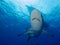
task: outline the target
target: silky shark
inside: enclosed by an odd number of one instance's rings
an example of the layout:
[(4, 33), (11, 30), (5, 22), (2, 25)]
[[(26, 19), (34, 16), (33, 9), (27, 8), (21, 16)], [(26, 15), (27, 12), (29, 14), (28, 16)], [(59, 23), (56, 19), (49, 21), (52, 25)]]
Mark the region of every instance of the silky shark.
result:
[(31, 40), (29, 39), (36, 37), (37, 38), (43, 31), (45, 34), (49, 34), (47, 31), (43, 30), (43, 19), (41, 14), (39, 10), (35, 9), (31, 12), (30, 19), (31, 28), (27, 29), (26, 31), (21, 34), (18, 34), (18, 38), (19, 37), (25, 34), (28, 34), (28, 39), (26, 40)]

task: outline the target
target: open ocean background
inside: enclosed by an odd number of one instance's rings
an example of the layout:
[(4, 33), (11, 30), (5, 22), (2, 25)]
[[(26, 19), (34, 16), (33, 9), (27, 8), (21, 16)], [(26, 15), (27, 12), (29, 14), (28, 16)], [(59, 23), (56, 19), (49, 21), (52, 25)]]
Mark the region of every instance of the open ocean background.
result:
[[(29, 43), (37, 43), (37, 45), (60, 45), (60, 0), (0, 0), (0, 45), (32, 45)], [(26, 35), (22, 35), (24, 36), (18, 37), (17, 35), (22, 33), (23, 32), (27, 30), (25, 29), (30, 27), (30, 14), (31, 12), (34, 8), (39, 10), (41, 13), (43, 17), (44, 23), (45, 21), (48, 25), (49, 26), (45, 26), (44, 29), (45, 30), (46, 30), (51, 33), (54, 34), (54, 37), (47, 36), (47, 35), (42, 33), (39, 37), (40, 38), (35, 38), (31, 39), (28, 43), (27, 38), (29, 37)]]

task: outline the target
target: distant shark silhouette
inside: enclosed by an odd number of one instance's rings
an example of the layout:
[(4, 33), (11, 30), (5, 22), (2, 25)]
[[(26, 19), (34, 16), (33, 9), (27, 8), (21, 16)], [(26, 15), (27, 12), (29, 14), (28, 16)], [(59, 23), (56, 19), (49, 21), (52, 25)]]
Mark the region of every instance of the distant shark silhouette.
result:
[[(44, 30), (43, 31), (43, 27), (44, 23), (43, 25), (43, 19), (41, 14), (39, 10), (35, 9), (31, 12), (30, 18), (31, 28), (27, 29), (26, 31), (21, 34), (18, 34), (18, 38), (19, 37), (25, 34), (28, 34), (28, 39), (26, 40), (30, 40), (32, 38), (37, 37), (35, 38), (39, 37), (39, 36), (42, 32), (46, 34), (49, 34), (50, 36), (49, 32), (48, 32)], [(53, 36), (52, 34), (51, 36)]]

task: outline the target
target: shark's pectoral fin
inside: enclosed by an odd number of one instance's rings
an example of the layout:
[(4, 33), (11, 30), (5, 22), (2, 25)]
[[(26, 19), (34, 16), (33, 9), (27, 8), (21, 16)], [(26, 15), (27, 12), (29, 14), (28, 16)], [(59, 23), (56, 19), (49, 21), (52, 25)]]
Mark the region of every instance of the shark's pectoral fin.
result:
[(18, 37), (23, 36), (23, 35), (28, 33), (29, 29), (27, 28), (26, 27), (26, 31), (22, 32), (22, 33), (17, 35)]
[(22, 36), (31, 32), (29, 29), (25, 29), (27, 30), (23, 32), (22, 33), (17, 35), (18, 37)]
[(47, 31), (43, 30), (42, 32), (45, 34), (46, 34), (51, 37), (53, 37), (55, 36), (51, 33)]
[(19, 37), (24, 35), (26, 32), (21, 33), (23, 34), (18, 34), (17, 36)]
[(28, 31), (26, 31), (22, 32), (23, 33), (16, 35), (19, 37), (24, 35), (28, 33)]

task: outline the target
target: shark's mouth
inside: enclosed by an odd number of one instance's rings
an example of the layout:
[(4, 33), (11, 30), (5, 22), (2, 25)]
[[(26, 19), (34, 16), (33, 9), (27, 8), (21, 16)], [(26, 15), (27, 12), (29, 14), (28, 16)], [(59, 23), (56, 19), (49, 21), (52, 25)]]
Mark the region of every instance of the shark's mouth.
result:
[(34, 20), (38, 20), (39, 22), (41, 21), (37, 18), (33, 18), (32, 21)]

